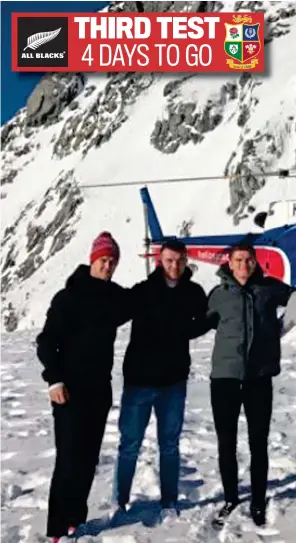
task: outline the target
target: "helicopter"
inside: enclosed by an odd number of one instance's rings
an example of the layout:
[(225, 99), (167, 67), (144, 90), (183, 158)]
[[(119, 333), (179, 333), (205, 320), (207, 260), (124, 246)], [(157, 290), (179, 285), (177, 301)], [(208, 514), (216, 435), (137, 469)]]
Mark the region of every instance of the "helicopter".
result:
[(149, 258), (153, 258), (157, 264), (160, 252), (161, 245), (168, 240), (181, 240), (186, 246), (189, 259), (214, 265), (219, 266), (227, 261), (230, 248), (239, 244), (249, 244), (255, 248), (257, 260), (266, 275), (279, 279), (292, 286), (296, 286), (296, 200), (281, 200), (270, 202), (265, 209), (254, 216), (254, 223), (261, 231), (236, 234), (210, 235), (200, 236), (188, 236), (164, 235), (147, 186), (140, 189), (140, 193), (144, 208), (146, 234), (145, 241), (146, 253), (140, 256), (147, 258), (147, 273), (149, 269)]

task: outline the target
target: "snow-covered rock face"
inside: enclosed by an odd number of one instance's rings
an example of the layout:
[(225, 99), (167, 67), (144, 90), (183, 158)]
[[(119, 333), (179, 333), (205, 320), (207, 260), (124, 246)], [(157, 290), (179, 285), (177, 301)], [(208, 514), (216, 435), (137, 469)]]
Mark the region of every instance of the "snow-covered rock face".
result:
[[(232, 180), (152, 186), (151, 191), (165, 233), (175, 234), (190, 231), (192, 235), (247, 231), (253, 226), (253, 215), (257, 206), (279, 198), (296, 198), (296, 179), (282, 180), (265, 176), (266, 172), (284, 168), (295, 168), (296, 132), (295, 118), (296, 106), (296, 8), (294, 2), (221, 2), (143, 2), (144, 11), (250, 11), (265, 10), (266, 74), (144, 74), (136, 73), (88, 74), (48, 74), (37, 85), (24, 108), (1, 129), (2, 154), (1, 198), (2, 202), (2, 291), (4, 324), (8, 330), (41, 325), (50, 298), (63, 284), (67, 276), (78, 262), (87, 260), (91, 240), (102, 230), (110, 230), (120, 243), (123, 255), (114, 279), (128, 285), (142, 278), (145, 272), (144, 262), (137, 256), (142, 253), (144, 233), (142, 208), (137, 186), (90, 190), (85, 185), (155, 180), (171, 178), (228, 175)], [(215, 282), (215, 267), (199, 263), (194, 277), (209, 289)], [(140, 2), (111, 2), (108, 9), (112, 11), (133, 11), (141, 9)]]
[(26, 117), (26, 122), (27, 126), (33, 126), (52, 123), (57, 121), (64, 108), (68, 106), (78, 95), (82, 90), (84, 86), (84, 77), (82, 74), (70, 73), (60, 73), (58, 74), (49, 74), (42, 78), (33, 91), (27, 100)]
[[(2, 248), (9, 244), (10, 248), (2, 268), (2, 292), (7, 292), (16, 278), (24, 280), (31, 276), (46, 259), (52, 257), (56, 252), (62, 250), (76, 232), (73, 228), (78, 219), (78, 209), (83, 201), (80, 191), (75, 182), (73, 171), (69, 171), (63, 175), (46, 192), (40, 206), (32, 201), (28, 203), (12, 226), (5, 229), (2, 244)], [(16, 239), (11, 243), (16, 231), (21, 224), (25, 215), (28, 220), (25, 235), (20, 239)], [(22, 249), (26, 249), (28, 257), (21, 262), (17, 262)], [(54, 213), (48, 213), (48, 206), (52, 209)], [(40, 224), (45, 217), (45, 224)], [(47, 243), (51, 237), (51, 244)], [(47, 250), (44, 249), (47, 244)]]
[[(144, 75), (137, 73), (133, 74), (120, 73), (111, 75), (104, 89), (94, 96), (94, 102), (90, 108), (82, 111), (78, 109), (67, 121), (64, 125), (54, 145), (53, 155), (61, 159), (62, 158), (74, 151), (82, 150), (84, 157), (90, 149), (98, 147), (109, 140), (115, 130), (116, 130), (128, 119), (128, 115), (126, 111), (126, 107), (135, 103), (140, 94), (152, 84), (153, 80), (153, 74)], [(96, 90), (88, 87), (85, 91), (85, 97), (89, 96), (90, 92)]]
[(191, 102), (184, 102), (182, 98), (182, 79), (177, 82), (170, 82), (164, 89), (164, 96), (168, 96), (166, 110), (164, 118), (156, 121), (154, 129), (151, 135), (151, 143), (160, 151), (166, 153), (175, 153), (180, 145), (184, 145), (191, 141), (195, 144), (200, 143), (204, 138), (206, 133), (212, 131), (222, 122), (225, 107), (229, 101), (237, 99), (237, 85), (229, 82), (222, 85), (218, 92), (213, 95), (208, 97), (205, 102), (198, 100)]
[[(1, 245), (2, 253), (6, 255), (2, 262), (2, 296), (24, 282), (34, 274), (44, 263), (67, 245), (76, 232), (75, 225), (80, 220), (80, 213), (79, 208), (84, 200), (76, 182), (73, 170), (70, 170), (66, 173), (62, 173), (47, 190), (44, 194), (41, 203), (31, 200), (22, 210), (14, 223), (4, 229)], [(4, 317), (6, 329), (11, 331), (17, 328), (18, 318), (13, 306), (10, 303)]]
[[(108, 10), (111, 12), (119, 12), (126, 11), (135, 12), (139, 11), (148, 12), (154, 12), (177, 11), (183, 11), (185, 7), (190, 4), (194, 4), (198, 5), (201, 2), (185, 2), (177, 1), (179, 2), (167, 1), (159, 2), (155, 1), (135, 2), (131, 1), (123, 2), (111, 1)], [(191, 10), (194, 11), (194, 9)]]

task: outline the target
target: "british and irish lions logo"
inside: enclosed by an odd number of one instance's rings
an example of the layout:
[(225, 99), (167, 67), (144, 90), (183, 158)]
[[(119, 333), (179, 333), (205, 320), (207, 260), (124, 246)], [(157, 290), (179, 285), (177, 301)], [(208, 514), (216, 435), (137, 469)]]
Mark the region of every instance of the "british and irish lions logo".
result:
[(256, 58), (261, 48), (259, 32), (260, 23), (251, 24), (252, 22), (252, 17), (248, 15), (233, 15), (233, 24), (225, 23), (225, 29), (226, 33), (224, 43), (224, 49), (229, 58), (226, 61), (230, 68), (242, 70), (245, 69), (253, 69), (258, 63), (258, 59)]

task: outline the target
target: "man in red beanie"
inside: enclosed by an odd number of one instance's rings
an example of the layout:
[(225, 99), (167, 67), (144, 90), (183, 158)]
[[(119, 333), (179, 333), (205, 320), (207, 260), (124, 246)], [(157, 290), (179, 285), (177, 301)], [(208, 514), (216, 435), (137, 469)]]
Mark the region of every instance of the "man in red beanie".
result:
[(108, 413), (112, 404), (111, 374), (113, 363), (113, 350), (117, 327), (121, 324), (121, 307), (126, 304), (126, 291), (111, 280), (118, 263), (120, 255), (119, 246), (108, 232), (103, 232), (94, 240), (90, 255), (90, 266), (80, 265), (67, 281), (66, 286), (55, 295), (51, 303), (43, 330), (37, 337), (37, 354), (45, 369), (42, 375), (49, 386), (49, 393), (53, 409), (56, 450), (55, 467), (51, 483), (48, 511), (47, 535), (53, 538), (53, 543), (68, 541), (67, 534), (73, 534), (78, 525), (85, 522), (87, 517), (87, 501), (97, 464)]

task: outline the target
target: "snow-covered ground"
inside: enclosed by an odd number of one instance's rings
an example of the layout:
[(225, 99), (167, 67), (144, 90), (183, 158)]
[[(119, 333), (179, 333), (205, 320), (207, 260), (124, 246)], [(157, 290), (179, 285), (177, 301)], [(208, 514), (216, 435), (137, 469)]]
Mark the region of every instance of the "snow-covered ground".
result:
[[(189, 385), (186, 419), (181, 441), (182, 464), (180, 487), (181, 518), (162, 525), (157, 524), (158, 477), (155, 422), (153, 418), (146, 435), (134, 482), (131, 511), (125, 525), (111, 528), (106, 521), (111, 498), (113, 473), (118, 441), (117, 422), (122, 384), (121, 366), (128, 336), (128, 326), (118, 332), (113, 384), (114, 390), (114, 405), (109, 417), (102, 450), (100, 465), (91, 493), (88, 532), (89, 536), (79, 538), (78, 542), (99, 543), (204, 543), (260, 543), (295, 543), (296, 489), (296, 336), (295, 328), (283, 341), (282, 374), (275, 380), (274, 409), (270, 438), (270, 454), (268, 528), (256, 531), (248, 516), (250, 490), (249, 481), (249, 460), (245, 417), (241, 416), (239, 428), (238, 456), (240, 469), (240, 491), (242, 503), (232, 515), (229, 522), (220, 533), (213, 531), (210, 524), (213, 511), (222, 504), (221, 486), (217, 466), (216, 442), (209, 399), (209, 384), (210, 358), (213, 341), (212, 333), (192, 343), (192, 368)], [(54, 460), (54, 451), (51, 413), (46, 387), (40, 377), (40, 367), (35, 355), (34, 340), (36, 333), (27, 331), (3, 335), (2, 370), (2, 542), (7, 543), (41, 543), (47, 541), (43, 536), (45, 528), (48, 488)]]

